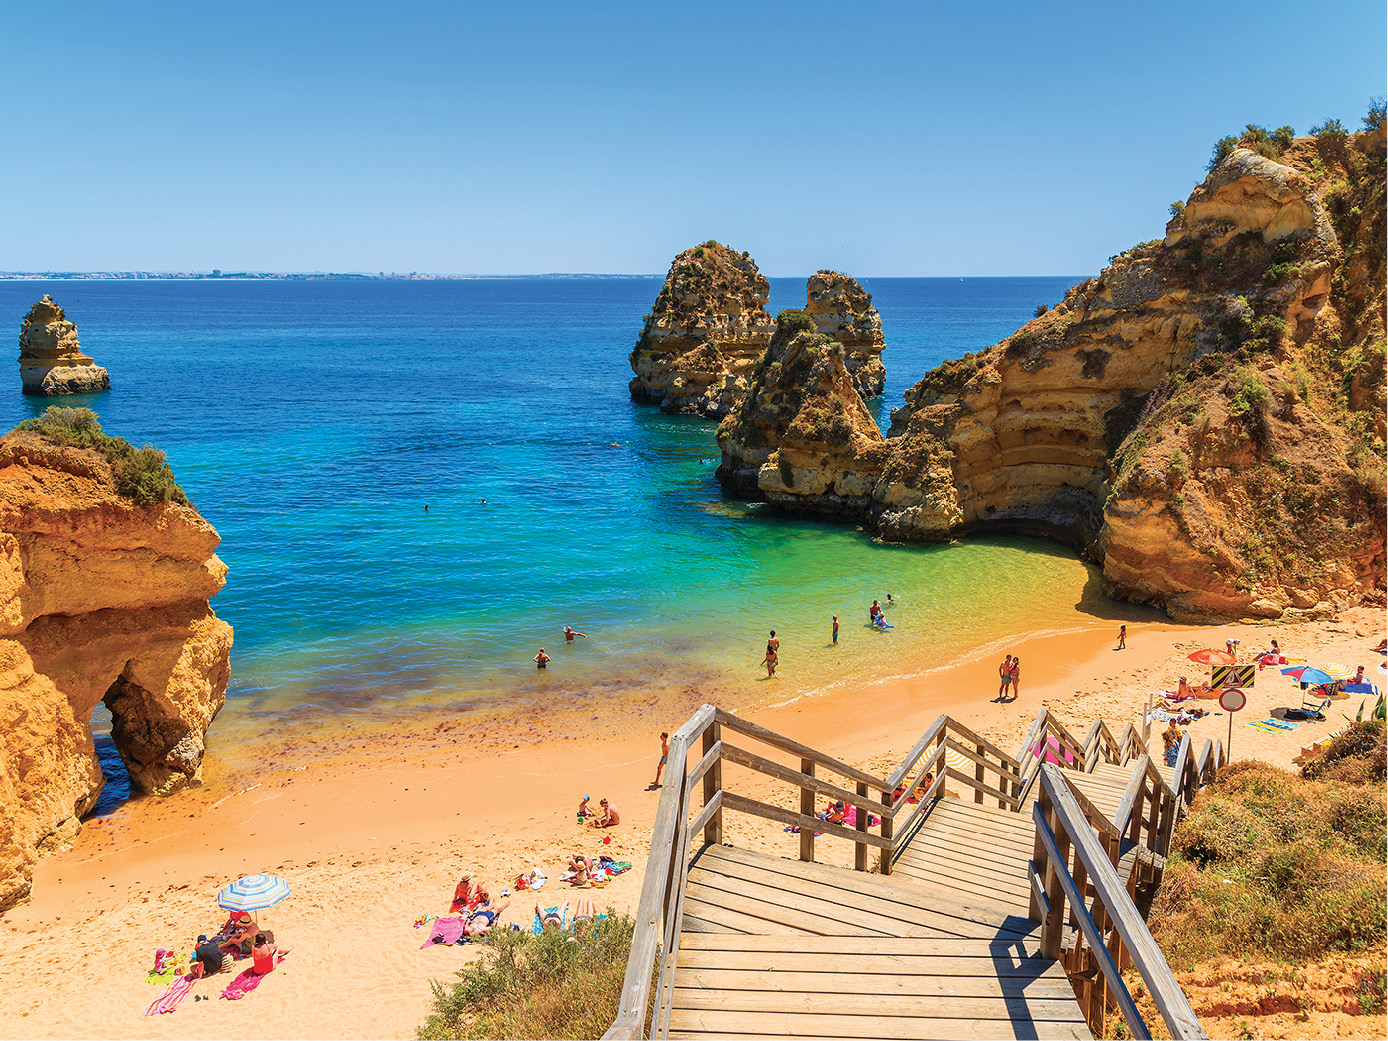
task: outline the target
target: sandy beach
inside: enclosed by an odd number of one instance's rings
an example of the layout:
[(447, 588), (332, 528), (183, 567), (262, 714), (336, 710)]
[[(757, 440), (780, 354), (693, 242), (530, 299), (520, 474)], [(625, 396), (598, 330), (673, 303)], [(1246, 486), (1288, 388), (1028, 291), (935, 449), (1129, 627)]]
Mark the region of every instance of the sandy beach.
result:
[[(568, 852), (603, 852), (636, 865), (592, 897), (625, 912), (636, 906), (659, 791), (650, 787), (662, 729), (673, 731), (684, 718), (662, 718), (654, 707), (613, 727), (556, 711), (550, 725), (516, 730), (424, 719), (350, 726), (298, 746), (290, 739), (213, 748), (205, 786), (164, 799), (141, 799), (86, 825), (73, 846), (40, 862), (31, 901), (0, 915), (0, 1037), (180, 1038), (193, 1036), (311, 1038), (411, 1038), (430, 1008), (430, 980), (446, 980), (478, 952), (465, 947), (419, 949), (427, 931), (412, 927), (418, 915), (445, 913), (459, 873), (471, 869), (497, 894), (521, 871), (537, 865), (551, 880), (537, 896), (547, 905), (578, 896), (557, 881)], [(1130, 622), (1127, 649), (1115, 650), (1117, 624), (1097, 619), (1068, 631), (998, 644), (917, 677), (800, 699), (750, 715), (757, 722), (874, 772), (888, 772), (936, 716), (945, 711), (1012, 751), (1044, 705), (1079, 729), (1101, 715), (1116, 733), (1139, 716), (1147, 695), (1203, 673), (1185, 655), (1237, 636), (1247, 654), (1277, 638), (1288, 657), (1366, 666), (1368, 678), (1382, 686), (1375, 646), (1385, 633), (1383, 610), (1360, 607), (1328, 622), (1204, 627)], [(215, 889), (244, 873), (280, 873), (293, 887), (292, 897), (260, 918), (293, 953), (255, 992), (237, 1003), (217, 998), (231, 974), (201, 984), (173, 1015), (141, 1016), (163, 988), (144, 981), (156, 947), (179, 948), (221, 924)], [(1271, 734), (1245, 726), (1278, 706), (1299, 706), (1301, 691), (1270, 668), (1261, 672), (1233, 726), (1232, 755), (1289, 767), (1301, 747), (1343, 727), (1360, 705), (1357, 695), (1333, 704), (1326, 720)], [(765, 821), (727, 816), (726, 837), (732, 842), (793, 853), (793, 838)], [(623, 817), (604, 846), (601, 833), (576, 826), (574, 810), (583, 795), (615, 801)], [(1005, 652), (1023, 659), (1019, 699), (996, 702), (996, 664)], [(1192, 738), (1227, 737), (1229, 718), (1218, 713), (1190, 725)], [(502, 920), (529, 926), (534, 898), (522, 892)], [(847, 856), (850, 848), (821, 839), (824, 860)], [(1160, 757), (1159, 724), (1151, 742)]]

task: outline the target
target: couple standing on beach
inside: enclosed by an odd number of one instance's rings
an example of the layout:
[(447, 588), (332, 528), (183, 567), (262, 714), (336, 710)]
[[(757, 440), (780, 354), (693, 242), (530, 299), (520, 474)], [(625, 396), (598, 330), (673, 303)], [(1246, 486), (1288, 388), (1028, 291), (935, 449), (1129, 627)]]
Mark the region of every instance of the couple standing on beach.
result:
[(998, 693), (998, 701), (1003, 700), (1009, 684), (1012, 689), (1012, 696), (1009, 700), (1017, 700), (1020, 670), (1020, 660), (1009, 653), (999, 667), (1000, 685)]

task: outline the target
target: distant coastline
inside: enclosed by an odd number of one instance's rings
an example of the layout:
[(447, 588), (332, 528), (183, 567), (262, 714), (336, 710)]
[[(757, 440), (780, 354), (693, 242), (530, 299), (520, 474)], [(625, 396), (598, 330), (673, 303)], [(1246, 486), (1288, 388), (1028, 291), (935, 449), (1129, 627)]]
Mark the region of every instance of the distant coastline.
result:
[(210, 272), (90, 271), (0, 272), (0, 280), (18, 281), (31, 280), (176, 280), (184, 281), (315, 280), (356, 280), (385, 281), (408, 280), (540, 279), (646, 279), (661, 278), (659, 274), (568, 273), (562, 272), (531, 274), (439, 274), (415, 272), (367, 273), (349, 272), (227, 272), (216, 269)]

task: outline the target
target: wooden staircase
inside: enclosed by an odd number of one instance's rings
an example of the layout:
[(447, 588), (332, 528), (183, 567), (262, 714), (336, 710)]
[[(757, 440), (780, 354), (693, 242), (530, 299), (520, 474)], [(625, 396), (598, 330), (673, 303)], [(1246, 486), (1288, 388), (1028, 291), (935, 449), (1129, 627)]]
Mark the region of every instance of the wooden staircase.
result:
[[(1170, 783), (1153, 766), (1133, 725), (1118, 739), (1098, 720), (1082, 741), (1044, 709), (1015, 757), (945, 715), (937, 719), (889, 778), (878, 778), (712, 706), (705, 706), (671, 738), (671, 767), (658, 811), (620, 1010), (607, 1038), (682, 1037), (963, 1038), (967, 1037), (1088, 1038), (1117, 1009), (1135, 1038), (1150, 1036), (1119, 973), (1134, 963), (1174, 1038), (1205, 1036), (1144, 924), (1136, 902), (1157, 884), (1178, 811), (1224, 762), (1222, 747), (1208, 743), (1197, 757), (1184, 741)], [(723, 844), (722, 814), (731, 810), (800, 827), (798, 860)], [(799, 812), (749, 798), (724, 786), (725, 761), (799, 789)], [(816, 833), (853, 844), (855, 871), (815, 862)], [(817, 798), (825, 796), (857, 807), (857, 827), (834, 826), (812, 816)], [(728, 740), (738, 735), (765, 747), (755, 753)]]

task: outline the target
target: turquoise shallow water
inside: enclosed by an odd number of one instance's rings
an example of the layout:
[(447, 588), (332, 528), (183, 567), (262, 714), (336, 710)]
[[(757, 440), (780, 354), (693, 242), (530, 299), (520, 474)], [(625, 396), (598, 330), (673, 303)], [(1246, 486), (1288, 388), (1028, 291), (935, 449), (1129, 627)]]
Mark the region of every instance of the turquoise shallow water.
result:
[[(737, 704), (780, 699), (874, 676), (918, 670), (1011, 632), (1063, 627), (1099, 598), (1093, 573), (1066, 551), (1037, 540), (1001, 537), (942, 547), (881, 546), (850, 527), (799, 519), (724, 499), (712, 475), (717, 455), (711, 422), (668, 416), (629, 401), (627, 355), (660, 282), (656, 278), (437, 281), (193, 282), (0, 282), (0, 311), (17, 324), (37, 296), (49, 291), (75, 321), (85, 349), (112, 372), (112, 392), (63, 402), (96, 408), (108, 432), (164, 448), (188, 494), (219, 531), (230, 577), (213, 606), (236, 630), (227, 716), (267, 724), (355, 714), (377, 719), (417, 707), (521, 706), (560, 696), (573, 705), (636, 702), (663, 688), (715, 694)], [(905, 387), (940, 360), (990, 345), (1026, 321), (1037, 303), (1054, 304), (1074, 279), (870, 279), (887, 340), (888, 394), (872, 404), (882, 423)], [(866, 630), (866, 606), (889, 591), (899, 598), (889, 634)], [(17, 372), (0, 418), (6, 429), (49, 403), (20, 396)], [(782, 668), (773, 686), (761, 681), (760, 657), (770, 628), (782, 636)], [(803, 279), (776, 279), (770, 309), (803, 305)], [(539, 675), (530, 660), (542, 644), (556, 660)], [(829, 619), (836, 612), (844, 628), (839, 646), (829, 646)], [(559, 634), (566, 623), (590, 635), (569, 647)]]

